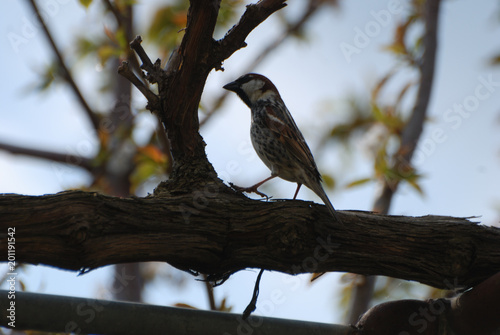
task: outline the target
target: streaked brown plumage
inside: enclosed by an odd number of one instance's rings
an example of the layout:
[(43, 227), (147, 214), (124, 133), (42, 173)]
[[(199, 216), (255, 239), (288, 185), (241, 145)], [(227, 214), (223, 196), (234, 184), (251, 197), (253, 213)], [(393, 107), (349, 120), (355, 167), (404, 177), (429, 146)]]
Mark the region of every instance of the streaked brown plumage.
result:
[(298, 128), (274, 84), (267, 78), (259, 74), (249, 73), (224, 86), (225, 89), (235, 92), (251, 110), (252, 117), (251, 132), (252, 143), (259, 157), (271, 171), (271, 176), (249, 188), (241, 189), (247, 192), (254, 192), (262, 194), (256, 189), (265, 182), (275, 177), (281, 178), (298, 184), (294, 197), (295, 200), (301, 185), (305, 185), (317, 194), (323, 201), (336, 220), (340, 222), (335, 210), (321, 184), (321, 176), (318, 170), (311, 152), (302, 134)]

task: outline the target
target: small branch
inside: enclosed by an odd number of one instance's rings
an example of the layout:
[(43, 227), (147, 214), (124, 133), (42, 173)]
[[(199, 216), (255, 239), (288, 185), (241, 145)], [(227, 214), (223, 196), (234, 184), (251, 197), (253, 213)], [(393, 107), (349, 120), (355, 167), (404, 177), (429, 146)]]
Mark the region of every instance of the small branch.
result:
[[(440, 0), (427, 0), (424, 5), (425, 9), (424, 18), (426, 27), (423, 40), (424, 53), (422, 59), (420, 84), (416, 100), (411, 116), (403, 130), (400, 147), (398, 151), (395, 155), (395, 163), (394, 170), (404, 173), (410, 162), (422, 132), (427, 112), (427, 108), (430, 98), (433, 83), (437, 45), (437, 32)], [(351, 301), (351, 308), (347, 321), (354, 324), (359, 316), (367, 310), (371, 300), (376, 278), (373, 277), (358, 281), (362, 284), (353, 287), (353, 298)], [(394, 195), (397, 190), (399, 183), (399, 179), (394, 180), (386, 179), (383, 184), (382, 191), (374, 202), (373, 211), (383, 214), (388, 214), (392, 201)]]
[(38, 20), (41, 27), (45, 34), (58, 61), (59, 66), (62, 71), (63, 78), (67, 81), (87, 115), (92, 124), (94, 129), (98, 131), (100, 121), (98, 115), (91, 109), (75, 82), (69, 70), (66, 65), (64, 60), (47, 26), (40, 13), (35, 0), (28, 0), (28, 2), (31, 6)]
[(233, 53), (241, 48), (246, 46), (245, 40), (249, 33), (261, 23), (267, 19), (270, 15), (286, 6), (286, 0), (262, 0), (254, 4), (248, 5), (246, 10), (238, 23), (229, 30), (224, 38), (218, 41), (218, 46), (217, 51), (213, 56), (213, 63), (219, 65), (214, 65), (215, 68), (220, 68), (223, 61), (231, 56)]
[(115, 19), (120, 26), (122, 26), (122, 24), (121, 24), (124, 20), (124, 18), (121, 12), (112, 4), (110, 0), (103, 0), (103, 2), (108, 10), (114, 15)]
[(129, 66), (128, 62), (124, 61), (118, 68), (118, 73), (126, 78), (145, 96), (148, 101), (149, 109), (152, 111), (156, 111), (160, 109), (159, 97), (150, 90), (145, 85), (131, 70)]
[[(258, 65), (263, 62), (265, 58), (286, 41), (288, 37), (302, 29), (305, 24), (313, 15), (321, 5), (321, 1), (314, 0), (310, 0), (307, 9), (299, 19), (294, 23), (288, 26), (284, 32), (273, 41), (268, 44), (260, 53), (241, 73), (247, 73), (252, 71)], [(224, 90), (216, 100), (211, 109), (204, 114), (204, 118), (200, 122), (200, 127), (207, 123), (212, 116), (218, 111), (225, 101), (229, 94), (230, 91)]]
[(438, 41), (437, 43), (439, 11), (440, 7), (440, 0), (427, 0), (424, 5), (425, 31), (423, 38), (423, 46), (424, 50), (420, 67), (421, 78), (416, 100), (411, 116), (402, 134), (402, 138), (401, 151), (402, 155), (406, 161), (410, 162), (423, 129), (423, 125), (427, 114), (427, 108), (430, 100), (435, 72), (435, 65)]
[(208, 279), (208, 275), (204, 275), (204, 279), (203, 281), (205, 285), (205, 288), (206, 290), (209, 303), (210, 310), (215, 311), (219, 309), (217, 307), (216, 304), (213, 289), (213, 287)]
[(264, 269), (261, 269), (257, 277), (253, 292), (251, 301), (250, 302), (244, 311), (242, 317), (245, 321), (256, 308), (256, 305), (259, 293), (260, 283), (262, 275), (263, 275)]
[[(124, 16), (114, 4), (109, 0), (103, 0), (106, 7), (113, 15), (118, 25), (125, 33), (128, 41), (132, 40), (132, 31), (133, 33), (132, 24), (133, 20)], [(127, 50), (127, 60), (132, 64), (132, 68), (139, 73), (141, 73), (140, 65), (137, 58), (135, 54), (132, 50)], [(130, 9), (131, 4), (127, 5), (128, 12), (129, 16), (131, 13), (131, 7)], [(142, 77), (140, 80), (143, 81)]]
[(254, 68), (263, 61), (263, 59), (269, 55), (273, 51), (278, 47), (290, 36), (300, 31), (303, 27), (322, 5), (325, 5), (325, 3), (321, 1), (315, 0), (309, 0), (307, 8), (299, 19), (295, 23), (288, 25), (287, 29), (275, 40), (267, 45), (267, 47), (263, 49), (259, 56), (255, 58), (253, 62), (247, 67), (247, 72)]
[(21, 263), (44, 264), (74, 271), (84, 271), (111, 264), (150, 261), (162, 261), (186, 271), (208, 274), (212, 280), (223, 279), (242, 269), (257, 268), (293, 274), (336, 271), (357, 273), (367, 275), (382, 275), (421, 282), (439, 288), (471, 287), (500, 270), (500, 229), (476, 225), (466, 219), (441, 216), (409, 217), (380, 215), (362, 211), (338, 211), (344, 225), (333, 228), (329, 213), (324, 205), (295, 200), (268, 202), (252, 200), (235, 193), (223, 185), (214, 182), (185, 193), (176, 192), (167, 197), (131, 198), (109, 197), (92, 192), (72, 191), (42, 196), (0, 195), (0, 260), (7, 261), (7, 227), (16, 227), (16, 244), (23, 247), (16, 250), (16, 261)]
[[(427, 114), (427, 107), (429, 103), (432, 90), (435, 68), (435, 63), (437, 48), (437, 36), (440, 2), (440, 0), (433, 1), (429, 0), (424, 3), (425, 31), (423, 38), (423, 45), (424, 51), (420, 68), (421, 78), (415, 104), (411, 115), (401, 135), (401, 145), (395, 157), (395, 163), (394, 170), (403, 173), (411, 160), (423, 129), (423, 125)], [(384, 214), (388, 213), (393, 195), (397, 189), (399, 182), (398, 180), (385, 180), (383, 188), (381, 193), (374, 205), (374, 211)]]
[(132, 42), (130, 43), (130, 47), (136, 52), (143, 63), (143, 66), (140, 67), (143, 68), (147, 71), (150, 72), (154, 72), (157, 70), (154, 66), (151, 60), (145, 51), (142, 47), (141, 42), (142, 44), (142, 37), (140, 36), (136, 36)]
[(130, 44), (131, 49), (135, 51), (143, 63), (140, 68), (145, 70), (147, 73), (145, 79), (152, 84), (163, 82), (167, 79), (167, 75), (161, 67), (161, 62), (158, 58), (154, 64), (153, 64), (151, 60), (141, 45), (142, 41), (142, 37), (138, 35), (134, 39)]
[(77, 155), (71, 154), (64, 154), (50, 151), (42, 150), (35, 149), (12, 145), (4, 143), (0, 143), (0, 149), (16, 155), (24, 155), (29, 156), (35, 158), (44, 159), (48, 160), (72, 165), (83, 168), (90, 172), (94, 169), (91, 159)]
[(156, 128), (156, 135), (161, 146), (163, 153), (166, 155), (168, 164), (167, 169), (165, 172), (169, 176), (172, 171), (172, 166), (173, 158), (171, 152), (170, 142), (165, 131), (160, 119), (158, 118), (158, 122)]

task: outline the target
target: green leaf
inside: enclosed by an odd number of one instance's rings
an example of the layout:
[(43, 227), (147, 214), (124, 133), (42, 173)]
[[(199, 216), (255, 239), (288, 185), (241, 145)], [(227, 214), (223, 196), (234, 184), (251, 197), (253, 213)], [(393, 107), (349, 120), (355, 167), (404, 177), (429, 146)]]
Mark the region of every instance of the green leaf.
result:
[(129, 47), (129, 42), (127, 39), (126, 32), (123, 30), (125, 29), (118, 29), (115, 36), (118, 43), (123, 51), (126, 52), (129, 50), (130, 46)]
[(362, 178), (351, 182), (345, 187), (348, 188), (352, 188), (354, 187), (363, 185), (373, 180), (374, 179), (370, 177), (368, 178)]
[(166, 155), (158, 148), (152, 145), (147, 145), (147, 146), (138, 148), (138, 150), (134, 160), (135, 162), (135, 168), (130, 177), (131, 184), (132, 190), (136, 190), (138, 186), (147, 181), (150, 177), (155, 176), (159, 176), (166, 172), (167, 166), (168, 161)]
[(166, 50), (173, 50), (178, 44), (184, 34), (181, 33), (186, 26), (187, 22), (187, 13), (189, 2), (187, 1), (177, 1), (173, 4), (159, 8), (153, 15), (148, 28), (147, 35), (148, 39), (159, 44)]
[(80, 4), (84, 6), (87, 10), (88, 8), (92, 2), (92, 0), (79, 0)]
[(109, 45), (102, 45), (104, 46), (99, 47), (97, 51), (97, 54), (100, 60), (102, 65), (105, 65), (106, 63), (111, 57), (120, 55), (120, 50), (113, 46)]
[(238, 11), (244, 3), (242, 0), (226, 0), (221, 4), (217, 19), (216, 29), (220, 29), (227, 30), (229, 24), (234, 24)]
[(372, 109), (372, 113), (376, 121), (384, 122), (385, 117), (378, 105), (374, 103), (371, 104)]
[(406, 176), (405, 176), (404, 180), (415, 190), (422, 196), (426, 195), (424, 193), (424, 192), (419, 183), (420, 178), (421, 180), (422, 175), (417, 173), (415, 169), (412, 169), (410, 174)]
[(332, 176), (327, 174), (323, 174), (322, 177), (322, 178), (324, 182), (328, 188), (334, 188), (336, 184), (335, 180)]
[(375, 120), (383, 124), (392, 133), (398, 134), (404, 125), (403, 121), (400, 117), (395, 111), (395, 108), (392, 106), (387, 106), (382, 109), (381, 107), (374, 103), (372, 103), (372, 113)]
[(421, 196), (425, 195), (424, 192), (418, 183), (414, 180), (407, 180), (407, 181), (411, 187), (412, 186)]
[(388, 168), (387, 155), (386, 151), (385, 144), (378, 150), (376, 157), (375, 158), (374, 169), (377, 177), (385, 176), (387, 174)]
[(76, 41), (76, 52), (78, 56), (83, 58), (84, 57), (88, 56), (94, 52), (98, 49), (98, 46), (94, 40), (94, 39), (83, 37), (79, 37)]

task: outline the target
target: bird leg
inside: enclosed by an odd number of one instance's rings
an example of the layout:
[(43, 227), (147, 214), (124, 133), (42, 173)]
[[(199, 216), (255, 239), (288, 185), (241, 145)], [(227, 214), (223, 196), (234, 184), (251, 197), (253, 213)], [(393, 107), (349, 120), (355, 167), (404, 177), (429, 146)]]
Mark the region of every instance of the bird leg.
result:
[(295, 200), (302, 185), (301, 183), (297, 183), (297, 188), (293, 198), (293, 200)]
[(271, 176), (256, 184), (252, 186), (248, 187), (240, 187), (235, 185), (231, 183), (230, 184), (232, 188), (240, 192), (251, 193), (255, 193), (261, 196), (266, 198), (266, 200), (270, 198), (265, 194), (259, 191), (258, 192), (258, 187), (259, 187), (266, 182), (276, 177), (276, 175), (271, 175)]

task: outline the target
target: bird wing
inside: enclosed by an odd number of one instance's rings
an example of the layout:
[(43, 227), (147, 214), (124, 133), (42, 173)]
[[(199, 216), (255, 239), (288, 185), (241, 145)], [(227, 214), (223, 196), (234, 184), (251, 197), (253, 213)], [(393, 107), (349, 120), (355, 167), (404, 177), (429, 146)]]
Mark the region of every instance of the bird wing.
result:
[(276, 137), (284, 146), (289, 154), (290, 154), (303, 166), (307, 166), (319, 176), (320, 176), (312, 154), (303, 136), (286, 107), (277, 109), (270, 106), (266, 106), (267, 115), (266, 122), (267, 128), (274, 133)]

